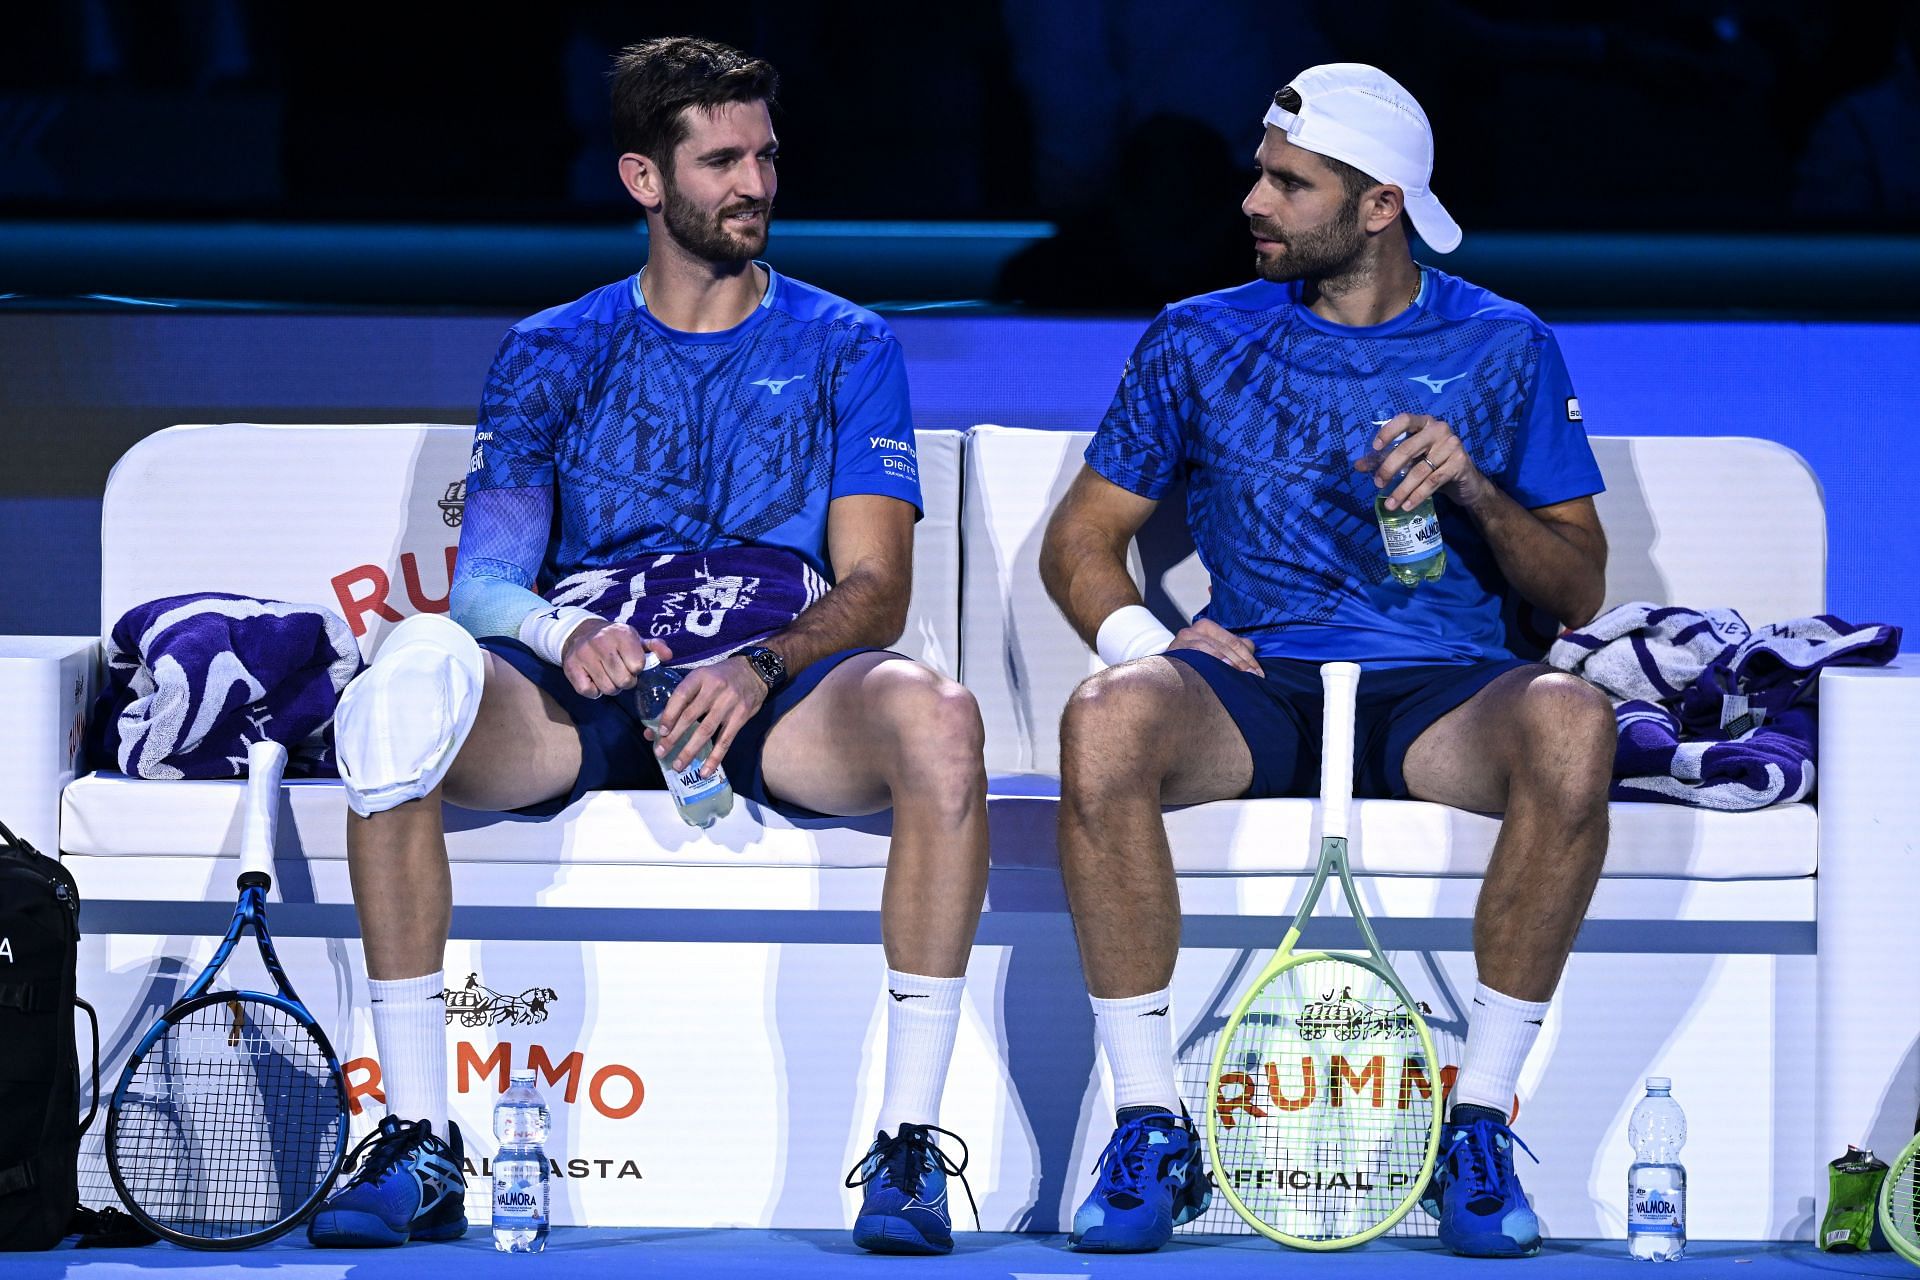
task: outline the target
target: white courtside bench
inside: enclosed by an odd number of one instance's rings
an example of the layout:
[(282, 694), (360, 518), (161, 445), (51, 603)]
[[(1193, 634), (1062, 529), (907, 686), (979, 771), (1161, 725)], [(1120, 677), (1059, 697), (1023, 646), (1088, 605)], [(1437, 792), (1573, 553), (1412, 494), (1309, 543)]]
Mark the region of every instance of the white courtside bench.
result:
[[(447, 810), (456, 905), (447, 984), (458, 992), (471, 972), (488, 995), (452, 1001), (454, 1105), (478, 1173), (491, 1146), (487, 1114), (509, 1067), (536, 1066), (554, 1108), (559, 1223), (813, 1227), (849, 1224), (856, 1201), (839, 1180), (872, 1135), (884, 1024), (878, 918), (888, 821), (792, 822), (747, 803), (706, 834), (684, 827), (661, 792), (596, 793), (547, 822)], [(1607, 871), (1521, 1091), (1518, 1130), (1544, 1161), (1522, 1173), (1552, 1234), (1622, 1235), (1626, 1118), (1646, 1073), (1670, 1074), (1690, 1120), (1691, 1230), (1698, 1238), (1809, 1238), (1824, 1197), (1824, 1163), (1851, 1141), (1894, 1150), (1910, 1130), (1917, 1085), (1914, 1027), (1894, 978), (1919, 970), (1920, 800), (1908, 774), (1920, 703), (1915, 666), (1825, 675), (1818, 801), (1736, 816), (1647, 804), (1615, 805)], [(914, 599), (903, 649), (972, 687), (986, 718), (994, 865), (943, 1122), (967, 1138), (985, 1227), (1054, 1229), (1066, 1222), (1109, 1125), (1053, 844), (1059, 708), (1093, 660), (1043, 594), (1036, 565), (1044, 519), (1076, 469), (1085, 434), (984, 428), (919, 434), (926, 517), (917, 528)], [(178, 427), (142, 441), (113, 472), (103, 514), (103, 621), (153, 597), (204, 589), (330, 604), (350, 620), (369, 655), (400, 617), (445, 607), (470, 427)], [(199, 968), (231, 909), (239, 787), (77, 774), (75, 723), (97, 686), (98, 637), (0, 639), (0, 817), (38, 846), (62, 849), (85, 898), (82, 991), (102, 1010), (110, 1080), (130, 1040)], [(1760, 440), (1596, 438), (1610, 541), (1609, 599), (1736, 606), (1755, 624), (1824, 608), (1825, 521), (1817, 483), (1794, 454)], [(1275, 943), (1312, 867), (1315, 803), (1280, 799), (1195, 806), (1168, 814), (1186, 921), (1174, 1006), (1185, 1061), (1198, 1064), (1237, 992)], [(1433, 1006), (1444, 1059), (1458, 1062), (1461, 1007), (1472, 992), (1471, 914), (1498, 820), (1425, 803), (1362, 801), (1352, 851), (1362, 893), (1413, 992)], [(296, 985), (338, 1043), (360, 1102), (378, 1088), (336, 782), (307, 779), (286, 788), (273, 922)], [(1150, 603), (1170, 617), (1204, 603), (1206, 584), (1170, 502), (1142, 536), (1139, 569)]]

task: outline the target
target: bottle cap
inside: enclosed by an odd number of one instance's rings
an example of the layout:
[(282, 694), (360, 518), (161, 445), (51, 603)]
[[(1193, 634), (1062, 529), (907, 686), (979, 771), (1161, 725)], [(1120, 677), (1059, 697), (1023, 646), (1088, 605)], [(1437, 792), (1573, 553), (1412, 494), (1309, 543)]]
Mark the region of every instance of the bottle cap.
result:
[(510, 1073), (510, 1080), (514, 1083), (533, 1083), (535, 1079), (535, 1072), (531, 1069), (515, 1070)]
[(1670, 1090), (1671, 1086), (1670, 1077), (1650, 1076), (1646, 1078), (1646, 1087), (1651, 1091), (1661, 1091)]
[(652, 650), (648, 650), (646, 656), (642, 669), (644, 671), (653, 669), (659, 666), (659, 660), (656, 654)]

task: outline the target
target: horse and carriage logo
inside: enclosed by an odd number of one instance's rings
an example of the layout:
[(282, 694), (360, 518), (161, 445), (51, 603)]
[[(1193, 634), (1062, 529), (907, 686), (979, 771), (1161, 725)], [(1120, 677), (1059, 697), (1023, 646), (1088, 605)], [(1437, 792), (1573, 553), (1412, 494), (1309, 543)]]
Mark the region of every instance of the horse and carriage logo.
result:
[[(1344, 1042), (1364, 1038), (1414, 1034), (1414, 1019), (1404, 1006), (1390, 1007), (1374, 1006), (1352, 995), (1350, 987), (1342, 989), (1337, 998), (1329, 991), (1321, 1000), (1310, 1002), (1295, 1022), (1303, 1038), (1316, 1041), (1331, 1034), (1335, 1040)], [(1417, 1005), (1423, 1017), (1431, 1015), (1431, 1009), (1423, 1000)]]
[(548, 1017), (548, 1006), (558, 997), (552, 988), (532, 987), (513, 995), (496, 991), (480, 983), (477, 973), (470, 973), (461, 990), (447, 989), (441, 993), (446, 1007), (446, 1020), (449, 1025), (458, 1019), (462, 1026), (473, 1028), (489, 1025), (524, 1025), (545, 1022)]

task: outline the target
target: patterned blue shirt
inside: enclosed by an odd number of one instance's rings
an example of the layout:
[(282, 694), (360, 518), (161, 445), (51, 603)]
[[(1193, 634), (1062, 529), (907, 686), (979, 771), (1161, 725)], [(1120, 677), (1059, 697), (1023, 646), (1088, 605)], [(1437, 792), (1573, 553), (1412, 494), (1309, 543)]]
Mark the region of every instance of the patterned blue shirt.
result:
[(642, 555), (759, 546), (792, 550), (831, 582), (827, 550), (827, 505), (842, 495), (879, 493), (921, 507), (907, 380), (899, 344), (879, 316), (769, 269), (762, 305), (736, 327), (714, 333), (687, 333), (664, 326), (645, 307), (637, 275), (525, 320), (510, 330), (494, 361), (484, 393), (467, 490), (472, 515), (478, 495), (494, 490), (545, 490), (557, 496), (539, 579), (545, 585), (572, 574), (631, 562)]
[(1419, 296), (1405, 312), (1377, 326), (1349, 327), (1323, 320), (1300, 301), (1300, 284), (1258, 282), (1177, 303), (1160, 313), (1138, 344), (1085, 461), (1114, 484), (1156, 501), (1184, 478), (1190, 529), (1200, 558), (1212, 577), (1212, 598), (1201, 615), (1253, 641), (1260, 656), (1397, 665), (1475, 661), (1538, 649), (1542, 620), (1512, 592), (1472, 517), (1440, 497), (1435, 503), (1449, 558), (1444, 576), (1411, 589), (1392, 580), (1375, 514), (1373, 478), (1354, 469), (1382, 422), (1405, 411), (1445, 418), (1485, 476), (1524, 506), (1537, 508), (1601, 492), (1603, 486), (1562, 356), (1549, 329), (1528, 310), (1452, 276), (1425, 267)]

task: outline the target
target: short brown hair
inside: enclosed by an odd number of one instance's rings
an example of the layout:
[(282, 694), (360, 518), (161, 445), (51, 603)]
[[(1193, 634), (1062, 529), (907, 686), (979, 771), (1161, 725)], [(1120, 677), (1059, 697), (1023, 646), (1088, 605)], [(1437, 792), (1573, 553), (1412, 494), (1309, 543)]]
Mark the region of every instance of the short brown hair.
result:
[(610, 74), (614, 141), (618, 152), (644, 154), (667, 173), (671, 173), (673, 153), (690, 132), (683, 109), (693, 107), (709, 113), (729, 103), (762, 101), (774, 106), (779, 76), (770, 63), (717, 42), (694, 37), (663, 37), (628, 46), (615, 56)]

